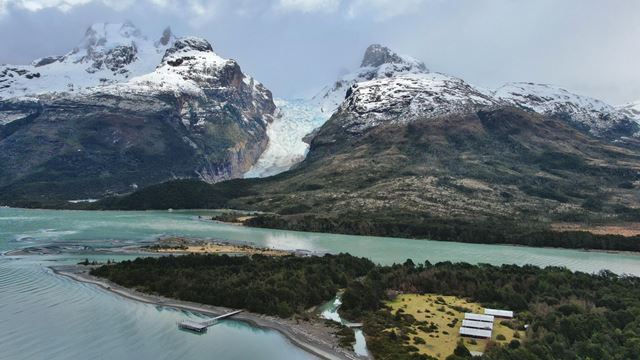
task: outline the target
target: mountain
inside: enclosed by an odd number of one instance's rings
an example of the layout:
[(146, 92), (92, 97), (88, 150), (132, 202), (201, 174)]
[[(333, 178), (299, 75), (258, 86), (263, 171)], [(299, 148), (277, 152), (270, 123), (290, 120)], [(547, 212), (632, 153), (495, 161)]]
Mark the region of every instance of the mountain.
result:
[(417, 237), (475, 242), (508, 242), (534, 245), (580, 247), (593, 240), (582, 234), (561, 235), (550, 230), (564, 223), (624, 223), (640, 217), (640, 140), (632, 136), (638, 132), (637, 126), (619, 127), (618, 115), (606, 105), (542, 85), (511, 85), (494, 92), (481, 89), (451, 76), (429, 72), (405, 73), (358, 82), (347, 89), (344, 100), (330, 119), (311, 135), (309, 152), (304, 160), (289, 171), (267, 178), (229, 181), (212, 185), (183, 181), (170, 182), (141, 190), (126, 197), (109, 199), (96, 205), (101, 208), (139, 209), (188, 208), (229, 208), (269, 212), (247, 221), (251, 225), (298, 230)]
[(419, 74), (402, 74), (392, 77), (377, 79), (358, 83), (352, 86), (347, 93), (347, 98), (338, 109), (337, 114), (342, 120), (342, 127), (346, 132), (359, 133), (382, 124), (395, 123), (407, 123), (419, 118), (433, 117), (450, 113), (461, 113), (499, 104), (489, 93), (466, 83), (462, 80), (438, 73), (421, 73)]
[(495, 90), (482, 89), (451, 76), (429, 71), (423, 63), (409, 56), (402, 56), (383, 46), (375, 44), (367, 48), (358, 69), (340, 78), (333, 84), (325, 87), (315, 96), (308, 100), (280, 101), (280, 114), (268, 128), (269, 145), (253, 168), (245, 174), (246, 178), (271, 176), (286, 171), (304, 159), (309, 147), (303, 138), (311, 138), (310, 133), (321, 126), (336, 110), (356, 115), (345, 125), (346, 131), (357, 132), (388, 120), (406, 122), (415, 118), (488, 107), (513, 106), (529, 111), (559, 118), (594, 135), (615, 141), (640, 135), (640, 129), (633, 120), (633, 114), (615, 108), (600, 100), (577, 94), (553, 85), (529, 83), (508, 83)]
[(366, 49), (360, 67), (354, 71), (341, 77), (333, 84), (326, 86), (316, 95), (310, 100), (325, 113), (332, 114), (343, 101), (348, 90), (351, 86), (360, 82), (376, 79), (391, 78), (402, 74), (423, 73), (429, 72), (424, 63), (411, 57), (397, 54), (388, 48), (378, 44), (373, 44)]
[(493, 96), (510, 104), (542, 114), (560, 117), (565, 119), (578, 126), (586, 129), (596, 136), (602, 136), (614, 138), (626, 136), (632, 136), (639, 132), (639, 128), (627, 114), (600, 100), (572, 93), (559, 87), (545, 84), (523, 83), (510, 83), (499, 88)]
[(633, 119), (640, 124), (640, 101), (636, 102), (635, 102), (624, 105), (618, 108), (618, 110), (630, 118)]
[[(148, 42), (129, 24), (119, 25), (94, 25), (89, 28), (82, 46), (66, 55), (62, 61), (41, 66), (46, 69), (31, 87), (18, 86), (18, 81), (4, 89), (3, 96), (13, 96), (0, 101), (0, 199), (5, 201), (19, 199), (27, 203), (32, 199), (75, 199), (98, 198), (177, 178), (195, 178), (211, 182), (242, 176), (256, 161), (267, 145), (266, 129), (275, 112), (271, 92), (256, 80), (244, 74), (237, 62), (219, 57), (206, 40), (192, 37), (176, 38), (167, 30), (157, 42)], [(57, 67), (70, 67), (67, 91), (56, 86)], [(90, 85), (94, 75), (99, 73), (109, 79), (94, 86)], [(118, 56), (126, 49), (133, 51), (133, 56)], [(148, 64), (157, 60), (156, 65), (143, 74)]]
[(84, 37), (76, 47), (65, 55), (44, 57), (33, 61), (31, 65), (0, 65), (0, 100), (14, 97), (59, 92), (72, 92), (95, 86), (123, 82), (133, 77), (152, 72), (162, 59), (166, 50), (171, 47), (175, 39), (169, 27), (155, 41), (147, 39), (131, 22), (121, 24), (109, 24), (105, 23), (95, 24), (88, 28)]

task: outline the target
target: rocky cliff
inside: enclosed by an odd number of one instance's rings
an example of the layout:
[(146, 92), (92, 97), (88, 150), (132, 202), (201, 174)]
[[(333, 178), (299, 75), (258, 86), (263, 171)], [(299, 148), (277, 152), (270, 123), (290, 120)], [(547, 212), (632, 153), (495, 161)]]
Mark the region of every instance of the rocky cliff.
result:
[[(157, 42), (145, 42), (129, 25), (115, 26), (121, 31), (106, 39), (97, 30), (105, 27), (93, 25), (80, 46), (60, 60), (39, 67), (71, 66), (79, 75), (66, 78), (73, 86), (60, 88), (54, 70), (42, 71), (37, 81), (45, 81), (44, 85), (21, 86), (31, 79), (24, 78), (12, 83), (1, 93), (5, 98), (0, 101), (0, 192), (5, 199), (61, 198), (66, 199), (100, 198), (109, 194), (127, 192), (143, 186), (178, 178), (197, 178), (209, 183), (240, 176), (253, 165), (267, 145), (266, 128), (276, 110), (270, 91), (257, 81), (243, 73), (237, 62), (217, 56), (207, 40), (191, 37), (175, 39), (167, 30)], [(96, 84), (86, 79), (97, 73), (110, 74), (108, 80)], [(147, 72), (143, 65), (155, 60), (155, 51), (163, 50), (155, 66)], [(144, 47), (156, 49), (148, 59)], [(135, 37), (130, 47), (119, 45)], [(114, 26), (106, 26), (108, 34)]]

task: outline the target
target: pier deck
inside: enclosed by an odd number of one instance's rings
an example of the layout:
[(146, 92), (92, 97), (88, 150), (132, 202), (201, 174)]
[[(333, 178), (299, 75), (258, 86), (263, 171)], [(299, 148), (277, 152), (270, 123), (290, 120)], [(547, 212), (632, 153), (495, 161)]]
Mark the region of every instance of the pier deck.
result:
[(237, 310), (225, 314), (202, 321), (186, 320), (180, 321), (177, 326), (181, 329), (188, 330), (201, 333), (206, 331), (208, 327), (213, 326), (217, 321), (236, 315), (244, 310)]

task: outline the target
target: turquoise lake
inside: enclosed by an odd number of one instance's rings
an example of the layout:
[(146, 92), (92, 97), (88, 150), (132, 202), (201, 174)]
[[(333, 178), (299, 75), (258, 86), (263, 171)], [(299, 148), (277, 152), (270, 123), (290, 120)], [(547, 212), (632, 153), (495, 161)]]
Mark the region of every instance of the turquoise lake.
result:
[(564, 266), (575, 271), (596, 272), (604, 268), (620, 274), (640, 275), (640, 256), (635, 254), (594, 252), (574, 250), (471, 244), (390, 238), (309, 233), (249, 228), (213, 222), (205, 219), (212, 212), (202, 211), (97, 212), (36, 210), (0, 208), (0, 254), (16, 249), (54, 245), (61, 249), (59, 253), (46, 255), (0, 256), (0, 359), (235, 359), (305, 359), (314, 357), (295, 347), (277, 332), (255, 328), (238, 321), (225, 321), (200, 336), (176, 330), (176, 321), (197, 315), (128, 300), (91, 285), (79, 283), (52, 273), (47, 266), (76, 262), (80, 259), (121, 259), (123, 255), (98, 255), (96, 249), (115, 248), (149, 242), (160, 236), (176, 235), (251, 243), (262, 246), (291, 250), (300, 249), (321, 253), (349, 252), (354, 255), (367, 257), (378, 263), (389, 264), (411, 258), (415, 262), (462, 261), (471, 263), (512, 264), (531, 264), (541, 266)]

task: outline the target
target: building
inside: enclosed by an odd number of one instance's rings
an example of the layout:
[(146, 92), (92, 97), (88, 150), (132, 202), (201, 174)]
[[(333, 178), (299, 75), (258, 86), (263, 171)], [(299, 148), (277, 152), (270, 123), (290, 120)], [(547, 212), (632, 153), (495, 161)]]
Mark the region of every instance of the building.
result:
[(494, 319), (494, 316), (490, 315), (486, 315), (470, 313), (465, 313), (464, 315), (464, 319), (467, 320), (489, 322), (493, 323)]
[(468, 320), (463, 320), (462, 323), (462, 327), (471, 328), (481, 329), (488, 330), (492, 330), (493, 328), (493, 323), (491, 322), (478, 321)]
[(514, 317), (513, 311), (494, 309), (490, 309), (486, 308), (484, 312), (485, 315), (490, 315), (495, 317), (504, 318), (508, 318), (510, 319)]
[(477, 338), (484, 339), (490, 339), (492, 336), (492, 331), (490, 330), (478, 329), (463, 327), (461, 327), (459, 331), (459, 335), (462, 336)]

